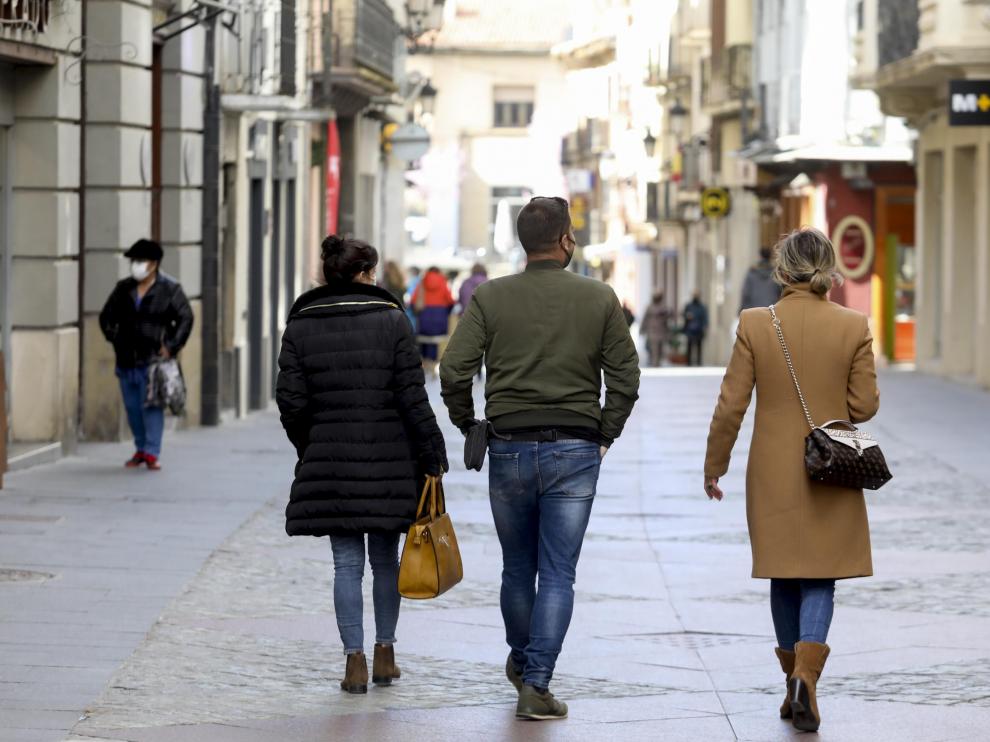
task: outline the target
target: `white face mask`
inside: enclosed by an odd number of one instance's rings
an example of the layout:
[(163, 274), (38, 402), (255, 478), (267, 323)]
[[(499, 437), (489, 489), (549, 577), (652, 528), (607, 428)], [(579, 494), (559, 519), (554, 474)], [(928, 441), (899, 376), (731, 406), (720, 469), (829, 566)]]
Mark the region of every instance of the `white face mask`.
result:
[(150, 275), (150, 261), (131, 261), (131, 276), (137, 281), (142, 281)]

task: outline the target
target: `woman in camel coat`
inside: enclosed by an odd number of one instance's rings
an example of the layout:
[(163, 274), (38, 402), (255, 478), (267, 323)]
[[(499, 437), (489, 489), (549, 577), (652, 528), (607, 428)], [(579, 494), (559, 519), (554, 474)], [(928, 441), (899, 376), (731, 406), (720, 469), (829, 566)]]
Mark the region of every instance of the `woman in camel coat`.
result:
[[(754, 389), (757, 393), (756, 416), (746, 476), (747, 517), (753, 557), (753, 578), (771, 578), (771, 609), (778, 641), (777, 655), (788, 680), (788, 696), (780, 710), (782, 718), (791, 718), (798, 729), (815, 730), (820, 724), (814, 689), (830, 649), (825, 643), (832, 615), (835, 580), (872, 575), (869, 527), (863, 491), (812, 482), (804, 466), (804, 442), (809, 430), (768, 308), (754, 308), (741, 313), (737, 338), (710, 428), (704, 474), (708, 498), (723, 499), (718, 480), (728, 471), (731, 452)], [(867, 421), (877, 413), (879, 402), (871, 337), (866, 316), (828, 301), (826, 296), (837, 277), (833, 246), (820, 231), (807, 228), (790, 233), (776, 248), (775, 278), (785, 289), (775, 308), (813, 421), (820, 425), (832, 420)]]

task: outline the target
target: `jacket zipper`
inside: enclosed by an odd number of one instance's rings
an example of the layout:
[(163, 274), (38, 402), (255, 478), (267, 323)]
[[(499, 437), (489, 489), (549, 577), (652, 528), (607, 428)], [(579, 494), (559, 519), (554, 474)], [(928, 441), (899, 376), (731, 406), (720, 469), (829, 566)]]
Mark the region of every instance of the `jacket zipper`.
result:
[(328, 304), (311, 305), (300, 310), (300, 314), (311, 309), (322, 308), (331, 308), (341, 306), (353, 306), (376, 305), (382, 305), (394, 308), (399, 309), (398, 305), (392, 302), (382, 301), (366, 301), (362, 302), (340, 302)]

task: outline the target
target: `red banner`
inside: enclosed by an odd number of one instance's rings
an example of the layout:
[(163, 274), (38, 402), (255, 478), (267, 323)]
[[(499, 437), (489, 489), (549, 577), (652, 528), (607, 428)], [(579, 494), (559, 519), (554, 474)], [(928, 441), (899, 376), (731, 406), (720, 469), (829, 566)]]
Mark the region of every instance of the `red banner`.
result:
[(340, 172), (341, 150), (338, 128), (335, 120), (330, 120), (327, 125), (325, 181), (326, 235), (336, 234), (338, 226), (340, 187)]

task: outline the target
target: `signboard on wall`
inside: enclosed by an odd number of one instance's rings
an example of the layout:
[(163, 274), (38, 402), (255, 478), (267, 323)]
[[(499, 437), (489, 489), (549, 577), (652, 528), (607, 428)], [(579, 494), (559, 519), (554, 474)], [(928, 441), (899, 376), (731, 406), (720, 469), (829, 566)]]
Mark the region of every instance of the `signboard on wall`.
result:
[(836, 254), (839, 270), (847, 278), (851, 280), (858, 280), (869, 274), (872, 269), (875, 252), (874, 236), (869, 224), (860, 216), (847, 216), (840, 221), (834, 230), (832, 236), (832, 241)]
[(341, 150), (338, 128), (335, 119), (327, 122), (326, 160), (325, 167), (325, 193), (326, 235), (336, 234), (338, 225), (340, 189), (340, 172)]
[(990, 80), (951, 80), (949, 84), (949, 126), (990, 126)]
[(724, 217), (729, 213), (730, 207), (730, 195), (728, 190), (724, 188), (712, 187), (703, 189), (701, 197), (701, 210), (705, 217)]

